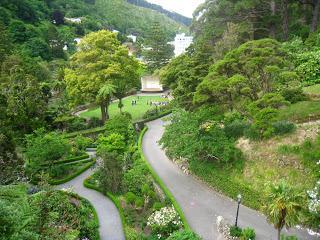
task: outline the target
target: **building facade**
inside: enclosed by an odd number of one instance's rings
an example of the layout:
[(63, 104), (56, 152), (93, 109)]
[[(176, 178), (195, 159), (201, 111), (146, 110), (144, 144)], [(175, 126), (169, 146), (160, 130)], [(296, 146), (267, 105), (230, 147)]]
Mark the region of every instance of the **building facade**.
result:
[(174, 45), (174, 53), (176, 57), (186, 52), (186, 50), (193, 42), (193, 37), (191, 36), (187, 36), (183, 33), (181, 34), (177, 34), (173, 43)]

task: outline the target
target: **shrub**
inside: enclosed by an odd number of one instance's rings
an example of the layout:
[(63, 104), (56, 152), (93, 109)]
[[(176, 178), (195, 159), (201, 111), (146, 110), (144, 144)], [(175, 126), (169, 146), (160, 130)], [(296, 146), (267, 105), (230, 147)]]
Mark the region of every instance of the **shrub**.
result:
[(160, 202), (155, 202), (153, 205), (153, 209), (157, 211), (161, 209), (163, 206), (164, 205)]
[(174, 233), (168, 238), (166, 239), (169, 240), (201, 240), (201, 239), (198, 235), (193, 232), (188, 230), (183, 230), (185, 231), (178, 231)]
[(121, 181), (123, 174), (122, 160), (120, 156), (116, 153), (115, 152), (111, 152), (105, 151), (107, 152), (100, 153), (100, 155), (103, 161), (103, 164), (100, 168), (99, 177), (99, 185), (104, 193), (110, 192), (115, 193), (119, 193), (121, 189)]
[(150, 226), (154, 235), (158, 235), (160, 239), (165, 239), (170, 236), (173, 232), (177, 231), (182, 225), (182, 223), (178, 214), (175, 210), (174, 207), (165, 207), (163, 208), (162, 208), (158, 211), (154, 212), (148, 219), (147, 225)]
[(89, 128), (94, 128), (99, 127), (103, 125), (103, 123), (101, 119), (97, 117), (91, 117), (88, 122), (88, 128), (91, 129)]
[(28, 162), (26, 163), (32, 167), (32, 168), (36, 169), (43, 164), (50, 164), (70, 154), (71, 150), (71, 145), (68, 140), (64, 138), (64, 136), (55, 132), (45, 133), (45, 129), (39, 129), (34, 132), (34, 134), (28, 135), (27, 134), (26, 141), (27, 142), (26, 147), (25, 155)]
[(255, 240), (256, 237), (255, 230), (251, 228), (244, 228), (242, 231), (241, 238), (239, 239), (244, 240)]
[(126, 148), (125, 138), (121, 135), (117, 133), (112, 133), (106, 137), (104, 136), (100, 136), (98, 140), (98, 144), (97, 151), (98, 155), (100, 155), (104, 152), (116, 152), (119, 154), (125, 153), (124, 152)]
[(116, 134), (114, 133), (122, 135), (126, 140), (130, 139), (134, 133), (134, 130), (131, 123), (131, 119), (128, 115), (124, 114), (120, 114), (115, 116), (111, 119), (108, 120), (105, 125), (106, 133), (107, 135)]
[(135, 205), (138, 209), (139, 208), (143, 207), (144, 203), (144, 199), (141, 197), (137, 197), (135, 201)]
[(236, 120), (230, 123), (225, 124), (224, 130), (227, 136), (230, 137), (237, 139), (238, 138), (243, 136), (246, 129), (247, 129), (251, 126), (248, 123), (240, 120)]
[(295, 236), (289, 236), (281, 235), (281, 240), (297, 240), (299, 239)]
[(128, 192), (125, 196), (125, 197), (127, 204), (131, 204), (135, 203), (136, 199), (136, 195), (134, 193), (130, 192)]
[(14, 213), (14, 209), (13, 209), (7, 205), (4, 201), (0, 200), (0, 238), (1, 240), (10, 239), (11, 237), (14, 233), (16, 229), (16, 226), (17, 220)]
[(242, 233), (242, 229), (238, 227), (234, 226), (231, 226), (230, 229), (230, 236), (235, 237), (241, 237)]
[(141, 186), (143, 186), (148, 181), (146, 176), (147, 170), (144, 166), (140, 165), (134, 165), (134, 167), (128, 171), (124, 173), (124, 176), (122, 182), (123, 182), (123, 186), (126, 190), (134, 193), (138, 195), (141, 195)]
[(83, 135), (77, 135), (73, 140), (73, 144), (74, 150), (76, 154), (84, 153), (87, 147), (91, 145), (93, 142), (93, 140), (87, 137), (81, 136)]
[(76, 116), (63, 115), (56, 118), (53, 123), (55, 127), (63, 131), (71, 132), (76, 131), (83, 130), (87, 128), (86, 121), (85, 119), (77, 116)]
[(307, 100), (307, 96), (304, 93), (302, 89), (303, 88), (287, 88), (282, 91), (282, 95), (285, 99), (291, 103), (295, 103), (300, 101), (304, 101)]
[(274, 123), (273, 122), (272, 126), (274, 130), (274, 134), (277, 135), (282, 135), (293, 132), (295, 129), (295, 124), (291, 122), (287, 121), (278, 121)]

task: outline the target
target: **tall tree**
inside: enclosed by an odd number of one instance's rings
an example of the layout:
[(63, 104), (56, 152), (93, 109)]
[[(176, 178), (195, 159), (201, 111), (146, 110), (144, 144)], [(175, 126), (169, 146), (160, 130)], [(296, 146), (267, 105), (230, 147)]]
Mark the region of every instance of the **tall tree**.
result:
[(149, 49), (145, 50), (143, 54), (147, 62), (148, 67), (149, 71), (153, 73), (156, 69), (160, 69), (168, 63), (170, 59), (173, 55), (173, 46), (169, 44), (169, 40), (168, 36), (165, 31), (161, 26), (159, 22), (155, 22), (152, 26), (150, 31), (146, 40), (146, 44), (148, 48)]
[(281, 231), (284, 227), (289, 228), (294, 226), (298, 223), (300, 214), (300, 210), (302, 209), (301, 204), (303, 199), (303, 195), (299, 193), (285, 182), (281, 181), (279, 184), (271, 185), (267, 194), (267, 201), (265, 207), (265, 212), (269, 221), (274, 224), (277, 231), (278, 240), (280, 240)]
[(108, 98), (101, 97), (106, 93), (101, 89), (110, 84), (115, 85), (115, 90), (114, 95), (119, 98), (120, 102), (123, 97), (129, 90), (137, 86), (139, 82), (139, 76), (138, 72), (139, 64), (134, 58), (128, 55), (128, 51), (117, 39), (116, 34), (106, 30), (91, 33), (84, 37), (78, 47), (79, 47), (78, 51), (72, 56), (70, 63), (70, 68), (65, 69), (65, 79), (68, 93), (71, 97), (74, 104), (79, 104), (87, 102), (98, 102), (102, 110), (102, 119), (105, 123), (107, 116)]

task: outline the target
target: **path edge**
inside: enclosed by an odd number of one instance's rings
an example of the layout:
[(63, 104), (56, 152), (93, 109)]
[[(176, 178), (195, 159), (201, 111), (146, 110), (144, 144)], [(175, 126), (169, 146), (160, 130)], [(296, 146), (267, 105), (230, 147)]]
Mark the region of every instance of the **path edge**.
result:
[(162, 180), (155, 171), (150, 164), (146, 159), (143, 152), (142, 146), (143, 138), (148, 129), (148, 128), (146, 125), (141, 132), (139, 138), (138, 143), (138, 147), (141, 157), (141, 158), (146, 164), (153, 178), (160, 187), (164, 192), (167, 197), (169, 198), (173, 205), (175, 209), (178, 213), (182, 222), (183, 222), (184, 228), (187, 230), (191, 230), (189, 223), (188, 223), (184, 214), (181, 207), (174, 197), (172, 193), (170, 191), (166, 186)]

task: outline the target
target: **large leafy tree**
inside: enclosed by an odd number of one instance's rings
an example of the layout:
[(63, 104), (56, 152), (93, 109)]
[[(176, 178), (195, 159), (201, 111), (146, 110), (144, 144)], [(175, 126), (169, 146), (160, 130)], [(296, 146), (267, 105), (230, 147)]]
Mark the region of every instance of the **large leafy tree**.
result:
[[(107, 118), (108, 108), (111, 93), (114, 92), (114, 95), (121, 101), (128, 91), (138, 85), (139, 77), (138, 68), (139, 70), (139, 63), (132, 57), (128, 55), (128, 50), (120, 44), (115, 34), (106, 30), (91, 33), (84, 37), (78, 47), (79, 47), (78, 51), (72, 56), (69, 68), (65, 70), (65, 79), (67, 86), (67, 90), (72, 99), (74, 104), (97, 101), (101, 108), (102, 116), (102, 120), (105, 122)], [(115, 91), (111, 90), (110, 85), (115, 87)], [(108, 86), (108, 95), (106, 90), (106, 86)]]
[(269, 221), (274, 224), (274, 226), (277, 230), (278, 240), (280, 240), (281, 231), (284, 227), (289, 228), (295, 226), (299, 221), (301, 206), (304, 196), (296, 191), (296, 190), (283, 181), (282, 180), (279, 184), (275, 184), (270, 186), (268, 190), (266, 204), (264, 209), (266, 214)]
[[(232, 110), (233, 105), (238, 103), (239, 98), (246, 98), (255, 101), (265, 94), (280, 89), (282, 84), (288, 84), (288, 81), (298, 81), (298, 76), (290, 71), (290, 65), (286, 58), (284, 51), (281, 48), (281, 44), (275, 40), (269, 39), (262, 39), (260, 40), (250, 41), (231, 51), (221, 60), (212, 65), (208, 75), (198, 86), (194, 98), (195, 103), (219, 103), (223, 104), (227, 103)], [(284, 72), (293, 74), (283, 74)]]
[(169, 41), (168, 35), (166, 34), (165, 29), (161, 26), (159, 22), (155, 22), (152, 26), (146, 40), (146, 45), (148, 46), (147, 50), (145, 50), (143, 54), (147, 63), (149, 71), (153, 73), (156, 69), (160, 69), (168, 63), (170, 59), (173, 55), (173, 46), (168, 43)]

